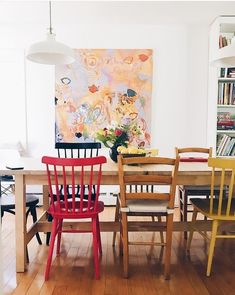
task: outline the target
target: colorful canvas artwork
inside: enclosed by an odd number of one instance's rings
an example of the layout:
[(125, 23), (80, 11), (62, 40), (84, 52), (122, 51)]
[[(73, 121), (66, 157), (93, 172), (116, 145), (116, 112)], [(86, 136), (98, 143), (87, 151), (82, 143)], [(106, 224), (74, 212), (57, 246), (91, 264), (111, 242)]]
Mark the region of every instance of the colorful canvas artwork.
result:
[(148, 147), (150, 143), (151, 105), (152, 83), (152, 56), (153, 54), (151, 49), (75, 49), (76, 62), (70, 65), (56, 66), (55, 73), (55, 106), (56, 124), (55, 128), (56, 134), (55, 138), (56, 142), (79, 142), (94, 141), (98, 130), (112, 126), (129, 125), (129, 144)]

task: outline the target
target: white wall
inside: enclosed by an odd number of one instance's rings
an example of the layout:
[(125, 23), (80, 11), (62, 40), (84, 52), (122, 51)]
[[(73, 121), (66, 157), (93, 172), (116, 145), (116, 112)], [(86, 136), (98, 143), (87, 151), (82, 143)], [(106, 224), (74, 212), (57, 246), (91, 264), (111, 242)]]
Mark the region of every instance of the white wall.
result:
[[(71, 24), (62, 26), (56, 26), (57, 39), (66, 43), (75, 48), (154, 48), (153, 92), (152, 101), (152, 146), (159, 148), (161, 155), (173, 155), (175, 146), (206, 146), (207, 102), (207, 75), (208, 53), (208, 28), (203, 26), (171, 25), (99, 25)], [(46, 153), (52, 153), (54, 145), (54, 67), (35, 64), (27, 61), (26, 66), (27, 120), (27, 138), (30, 155), (39, 156)], [(31, 42), (44, 38), (45, 26), (37, 25), (33, 29), (25, 25), (0, 27), (1, 40), (0, 47), (25, 49)], [(11, 32), (11, 38), (7, 37)]]

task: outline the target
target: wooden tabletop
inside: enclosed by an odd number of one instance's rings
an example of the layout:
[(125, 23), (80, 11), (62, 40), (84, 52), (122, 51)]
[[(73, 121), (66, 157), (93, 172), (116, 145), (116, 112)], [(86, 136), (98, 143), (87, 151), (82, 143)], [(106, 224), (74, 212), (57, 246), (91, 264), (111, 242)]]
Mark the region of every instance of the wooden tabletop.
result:
[[(19, 163), (25, 168), (20, 170), (11, 170), (6, 168), (7, 163), (0, 163), (0, 175), (12, 175), (27, 174), (27, 175), (31, 174), (35, 175), (39, 174), (41, 175), (45, 173), (46, 175), (45, 165), (41, 163), (41, 159), (36, 158), (21, 157)], [(188, 162), (181, 162), (179, 168), (179, 175), (196, 175), (201, 174), (209, 175), (211, 170), (206, 163), (200, 162), (202, 163)], [(158, 170), (159, 171), (166, 171), (166, 173), (169, 173), (170, 167), (163, 166), (159, 166), (157, 168), (152, 165), (144, 165), (140, 166), (126, 166), (124, 170), (132, 172), (145, 171), (149, 171), (153, 172)], [(107, 159), (107, 163), (102, 166), (103, 175), (118, 175), (118, 167), (117, 163), (114, 163), (111, 159)]]

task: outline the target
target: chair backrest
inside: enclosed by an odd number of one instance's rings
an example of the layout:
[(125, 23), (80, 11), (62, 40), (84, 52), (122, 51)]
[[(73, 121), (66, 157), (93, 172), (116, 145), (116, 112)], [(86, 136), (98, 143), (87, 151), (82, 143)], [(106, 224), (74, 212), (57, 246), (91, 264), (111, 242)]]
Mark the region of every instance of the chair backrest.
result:
[[(118, 157), (119, 181), (120, 187), (121, 207), (126, 207), (126, 200), (141, 199), (155, 199), (164, 200), (168, 201), (168, 208), (174, 208), (174, 204), (176, 185), (176, 179), (178, 171), (179, 159), (166, 158), (160, 157), (140, 157), (124, 158), (121, 154)], [(136, 171), (127, 172), (124, 166), (129, 164), (137, 164), (139, 165)], [(167, 192), (157, 192), (152, 189), (148, 189), (153, 186), (162, 186), (167, 187)], [(155, 172), (149, 172), (145, 169), (145, 165), (151, 165), (153, 169), (150, 169)], [(134, 186), (133, 192), (130, 187)], [(136, 189), (139, 185), (140, 189)]]
[(99, 142), (90, 142), (88, 143), (56, 143), (55, 146), (58, 152), (58, 157), (63, 158), (88, 158), (97, 157), (101, 148), (101, 143)]
[[(232, 216), (235, 220), (235, 199), (233, 198), (234, 194), (235, 167), (235, 159), (209, 158), (208, 161), (208, 167), (212, 167), (211, 190), (211, 196), (214, 196), (214, 187), (219, 185), (220, 190), (219, 197), (215, 198), (211, 197), (210, 200), (210, 213), (219, 217), (224, 217), (229, 219)], [(228, 197), (223, 193), (224, 189), (228, 187)], [(215, 183), (216, 176), (220, 175), (219, 176), (219, 182)]]
[[(99, 151), (101, 148), (101, 143), (99, 142), (91, 142), (87, 143), (56, 143), (55, 146), (56, 150), (57, 149), (59, 159), (60, 158), (88, 158), (96, 157), (99, 155)], [(61, 194), (63, 194), (64, 188), (63, 184), (62, 186), (61, 184), (60, 190)], [(80, 192), (80, 187), (81, 186), (77, 185), (77, 194), (81, 193)], [(68, 195), (70, 192), (70, 186), (66, 186)], [(86, 186), (85, 188), (86, 194), (89, 189), (89, 186)], [(95, 192), (95, 188), (93, 185), (93, 192)]]
[(183, 156), (187, 155), (188, 156), (197, 155), (197, 157), (199, 153), (200, 157), (203, 153), (206, 158), (212, 157), (212, 149), (211, 147), (209, 148), (194, 147), (178, 148), (177, 147), (175, 148), (176, 156), (177, 157), (181, 158), (182, 156), (182, 154), (184, 154)]
[[(71, 159), (51, 157), (44, 156), (42, 159), (42, 163), (46, 164), (50, 197), (51, 201), (51, 209), (57, 212), (74, 213), (92, 212), (97, 210), (100, 187), (100, 183), (102, 171), (102, 164), (106, 163), (106, 158), (102, 156), (91, 158)], [(63, 184), (65, 188), (68, 184), (71, 189), (71, 193), (69, 196), (66, 189), (64, 192), (64, 197), (61, 201), (60, 184)], [(84, 201), (85, 184), (89, 185), (88, 197)], [(80, 186), (79, 203), (77, 200), (76, 189), (78, 184)], [(92, 189), (95, 185), (95, 197), (93, 201), (92, 197)]]

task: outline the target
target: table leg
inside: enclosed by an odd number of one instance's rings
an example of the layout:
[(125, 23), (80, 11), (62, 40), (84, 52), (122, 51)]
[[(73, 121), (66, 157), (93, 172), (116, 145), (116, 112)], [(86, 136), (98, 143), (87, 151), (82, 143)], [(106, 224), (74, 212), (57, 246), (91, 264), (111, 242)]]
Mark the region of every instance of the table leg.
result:
[(26, 210), (25, 203), (26, 201), (25, 190), (24, 175), (16, 175), (15, 178), (15, 212), (16, 214), (15, 219), (16, 225), (15, 225), (16, 247), (16, 271), (19, 272), (24, 272), (26, 268), (26, 214)]
[[(49, 189), (48, 185), (43, 185), (43, 212), (48, 210), (49, 206)], [(46, 214), (45, 217), (43, 220), (46, 220)]]

